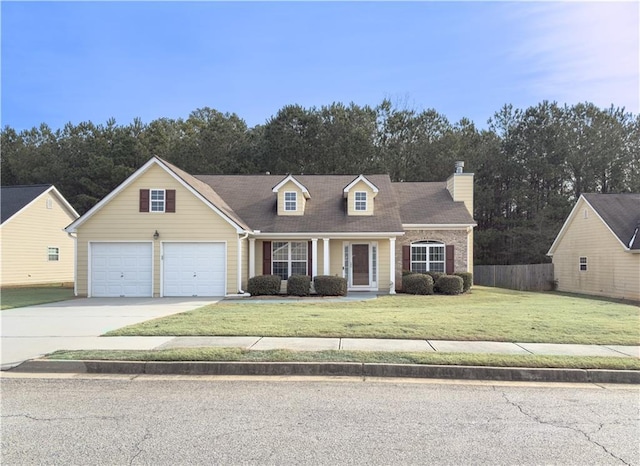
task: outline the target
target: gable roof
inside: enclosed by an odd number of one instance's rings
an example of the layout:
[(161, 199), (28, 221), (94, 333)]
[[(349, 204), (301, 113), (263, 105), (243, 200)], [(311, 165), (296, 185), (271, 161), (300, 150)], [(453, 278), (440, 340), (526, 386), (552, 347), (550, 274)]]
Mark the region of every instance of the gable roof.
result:
[(363, 175), (361, 174), (351, 181), (348, 185), (344, 187), (343, 191), (345, 195), (360, 181), (362, 181), (369, 186), (369, 188), (374, 192), (372, 193), (377, 194), (379, 191), (378, 187)]
[(68, 226), (65, 230), (69, 232), (75, 232), (77, 228), (96, 213), (120, 192), (149, 169), (152, 165), (158, 165), (182, 184), (186, 188), (240, 232), (248, 229), (247, 225), (234, 213), (224, 201), (211, 187), (204, 184), (192, 176), (171, 164), (158, 157), (154, 156), (135, 172), (131, 175), (110, 193), (101, 200), (82, 216)]
[(57, 190), (52, 184), (38, 184), (36, 185), (28, 185), (2, 186), (0, 193), (0, 223), (3, 224), (42, 195), (50, 192), (54, 194), (68, 211), (76, 218), (79, 216), (75, 210)]
[(397, 182), (392, 184), (397, 198), (403, 225), (456, 225), (475, 226), (476, 223), (463, 202), (455, 202), (446, 187), (446, 182)]
[(296, 185), (302, 192), (306, 200), (311, 198), (310, 194), (307, 188), (298, 181), (297, 181), (295, 177), (291, 175), (287, 175), (282, 181), (280, 181), (277, 185), (272, 188), (272, 192), (278, 192), (280, 188), (290, 181)]
[(600, 219), (627, 251), (640, 251), (640, 217), (640, 194), (636, 193), (616, 194), (605, 194), (587, 193), (582, 195), (572, 210), (547, 254), (552, 255), (570, 223), (577, 213), (578, 207), (581, 199), (589, 205)]
[(313, 198), (307, 202), (303, 216), (277, 216), (277, 201), (272, 191), (275, 178), (279, 180), (281, 176), (273, 175), (197, 175), (196, 178), (208, 184), (225, 199), (233, 210), (249, 225), (262, 233), (382, 233), (398, 233), (403, 231), (397, 204), (388, 175), (371, 175), (370, 179), (381, 188), (376, 200), (375, 216), (348, 216), (342, 189), (354, 179), (354, 175), (296, 175), (296, 179), (314, 193)]

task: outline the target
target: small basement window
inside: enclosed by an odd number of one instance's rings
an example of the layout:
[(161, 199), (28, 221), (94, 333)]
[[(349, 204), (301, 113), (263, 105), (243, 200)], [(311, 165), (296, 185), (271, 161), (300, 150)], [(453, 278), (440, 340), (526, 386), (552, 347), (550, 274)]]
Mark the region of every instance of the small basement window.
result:
[(580, 257), (579, 260), (579, 270), (582, 271), (587, 271), (587, 257)]
[(59, 261), (59, 248), (57, 247), (48, 247), (48, 261)]

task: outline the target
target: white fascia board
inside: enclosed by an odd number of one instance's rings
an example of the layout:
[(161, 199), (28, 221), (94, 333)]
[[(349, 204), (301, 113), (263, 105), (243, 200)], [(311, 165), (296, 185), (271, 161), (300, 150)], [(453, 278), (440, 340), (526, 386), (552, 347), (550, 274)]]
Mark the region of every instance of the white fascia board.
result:
[(379, 192), (378, 188), (363, 175), (359, 175), (359, 176), (346, 186), (343, 191), (345, 195), (347, 193), (360, 181), (362, 181), (365, 183), (371, 188), (373, 192), (377, 194)]
[(257, 233), (253, 235), (257, 238), (272, 239), (284, 239), (288, 238), (295, 239), (325, 238), (336, 239), (371, 238), (386, 238), (399, 236), (403, 236), (406, 232), (310, 232), (306, 233), (284, 232), (280, 232), (276, 233)]
[(403, 228), (406, 230), (459, 230), (466, 229), (470, 227), (475, 227), (478, 225), (475, 223), (471, 223), (467, 224), (403, 224)]
[(596, 216), (605, 226), (625, 251), (631, 251), (618, 237), (598, 213), (596, 209), (591, 205), (583, 195), (581, 195), (567, 218), (549, 250), (546, 255), (552, 257), (561, 239), (564, 235), (569, 225), (573, 220), (579, 211), (580, 201), (583, 201), (592, 211)]
[(89, 219), (123, 190), (148, 170), (153, 164), (157, 165), (163, 169), (194, 195), (224, 219), (228, 223), (235, 228), (238, 233), (246, 232), (243, 228), (238, 225), (215, 206), (206, 199), (181, 178), (166, 166), (157, 158), (153, 157), (141, 167), (132, 174), (118, 186), (82, 216), (65, 228), (68, 233), (73, 233), (77, 232), (77, 228)]
[(53, 193), (59, 200), (68, 211), (77, 219), (79, 215), (76, 211), (52, 184), (48, 189), (44, 191), (23, 207), (6, 220), (3, 222), (1, 226), (8, 224), (13, 219), (18, 217), (20, 213), (21, 213), (27, 209), (45, 195), (49, 193)]
[(306, 199), (310, 199), (310, 194), (307, 188), (298, 181), (297, 181), (293, 175), (288, 175), (272, 189), (272, 192), (277, 193), (281, 187), (285, 185), (289, 181), (293, 182), (302, 192)]

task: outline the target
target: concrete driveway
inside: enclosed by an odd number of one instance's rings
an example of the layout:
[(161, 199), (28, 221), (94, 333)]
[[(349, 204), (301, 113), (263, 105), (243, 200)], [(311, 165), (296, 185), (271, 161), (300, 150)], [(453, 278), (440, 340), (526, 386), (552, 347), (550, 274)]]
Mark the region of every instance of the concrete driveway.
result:
[(35, 358), (59, 349), (150, 349), (168, 341), (173, 337), (98, 337), (108, 331), (152, 319), (182, 312), (220, 301), (221, 298), (87, 298), (6, 310), (0, 312), (1, 358), (2, 371), (8, 369), (28, 359)]

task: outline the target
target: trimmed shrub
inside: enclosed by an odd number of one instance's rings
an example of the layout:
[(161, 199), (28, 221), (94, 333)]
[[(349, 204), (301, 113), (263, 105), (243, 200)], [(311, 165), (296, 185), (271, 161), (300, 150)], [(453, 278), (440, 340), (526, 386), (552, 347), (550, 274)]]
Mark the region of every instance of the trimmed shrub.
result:
[(317, 294), (323, 296), (345, 296), (347, 293), (347, 279), (342, 277), (325, 275), (319, 275), (314, 278), (314, 286)]
[(450, 295), (455, 295), (463, 293), (463, 280), (461, 277), (453, 275), (443, 275), (437, 279), (436, 287), (439, 293)]
[(432, 278), (434, 285), (434, 292), (438, 293), (439, 291), (437, 287), (438, 279), (442, 276), (446, 274), (442, 272), (434, 272), (431, 271), (427, 272), (423, 272), (428, 275)]
[(291, 275), (287, 281), (287, 295), (300, 296), (309, 296), (310, 294), (311, 277), (307, 275)]
[(261, 275), (250, 278), (248, 281), (247, 291), (253, 296), (264, 295), (277, 295), (280, 293), (281, 285), (281, 280), (280, 276), (274, 275)]
[(402, 275), (403, 277), (409, 275), (417, 274), (419, 272), (415, 272), (410, 270), (403, 269), (402, 271)]
[(473, 274), (470, 272), (460, 272), (453, 275), (458, 276), (463, 279), (463, 292), (465, 293), (470, 290), (473, 284)]
[(433, 280), (430, 275), (422, 274), (411, 274), (403, 277), (403, 291), (408, 294), (425, 295), (430, 295), (434, 293), (433, 284), (434, 286)]

